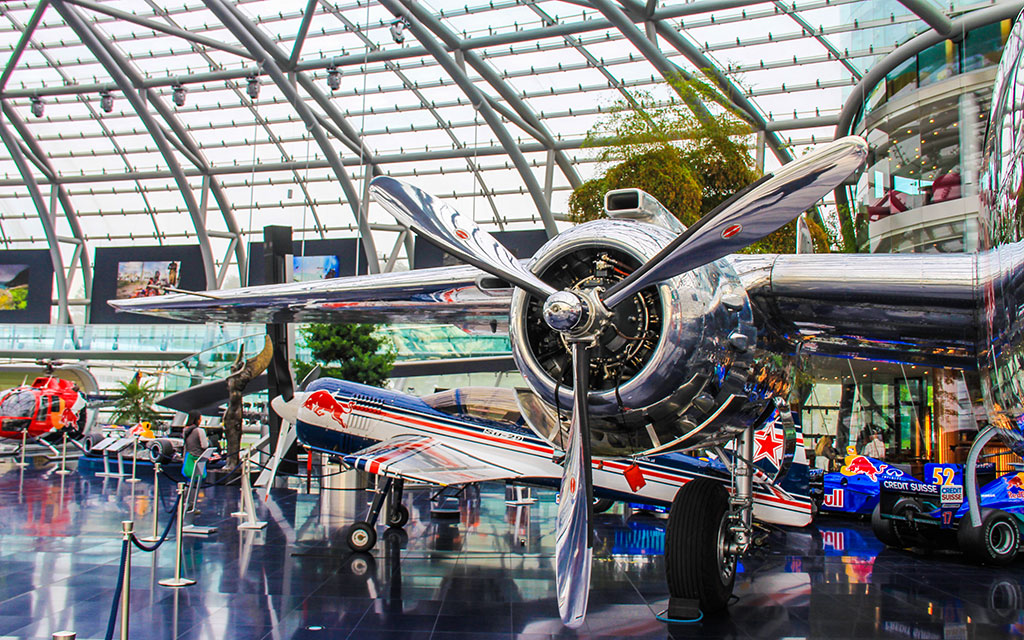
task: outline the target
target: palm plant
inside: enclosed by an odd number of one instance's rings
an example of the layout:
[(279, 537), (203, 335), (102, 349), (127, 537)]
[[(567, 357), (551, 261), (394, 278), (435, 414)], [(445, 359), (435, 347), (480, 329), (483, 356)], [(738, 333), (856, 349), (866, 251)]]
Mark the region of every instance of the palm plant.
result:
[(138, 376), (127, 382), (120, 382), (120, 387), (111, 418), (112, 422), (118, 424), (135, 424), (145, 421), (154, 421), (160, 417), (159, 412), (154, 409), (153, 405), (159, 393), (154, 383), (143, 383)]

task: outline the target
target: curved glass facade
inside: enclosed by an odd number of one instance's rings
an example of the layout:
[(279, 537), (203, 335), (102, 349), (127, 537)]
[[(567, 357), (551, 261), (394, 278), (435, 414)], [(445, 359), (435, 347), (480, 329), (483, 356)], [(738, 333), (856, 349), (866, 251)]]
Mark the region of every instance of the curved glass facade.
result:
[(867, 139), (871, 149), (866, 168), (860, 175), (853, 192), (855, 214), (868, 223), (868, 250), (875, 252), (968, 252), (977, 248), (978, 170), (995, 69), (1010, 27), (1010, 20), (969, 31), (961, 42), (944, 41), (905, 61), (867, 94), (861, 116), (853, 130)]

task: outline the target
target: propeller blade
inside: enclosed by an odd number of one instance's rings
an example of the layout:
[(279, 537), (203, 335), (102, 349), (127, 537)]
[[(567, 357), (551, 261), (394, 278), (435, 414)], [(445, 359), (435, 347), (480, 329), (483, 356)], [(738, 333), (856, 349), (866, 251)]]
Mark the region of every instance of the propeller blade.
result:
[(322, 376), (322, 367), (318, 364), (306, 374), (300, 383), (298, 389), (300, 391), (305, 391), (307, 386)]
[(559, 611), (563, 624), (570, 628), (576, 628), (583, 624), (588, 602), (592, 562), (592, 533), (591, 529), (592, 491), (592, 477), (587, 393), (589, 385), (589, 349), (583, 342), (572, 342), (574, 376), (574, 403), (568, 446), (564, 463), (557, 514), (556, 547), (556, 588)]
[(679, 275), (742, 249), (782, 227), (834, 189), (862, 164), (867, 155), (867, 144), (861, 137), (848, 136), (789, 163), (740, 192), (704, 216), (650, 260), (631, 274), (608, 289), (603, 296), (603, 302), (610, 309), (654, 283)]
[(543, 282), (527, 269), (502, 245), (489, 234), (478, 226), (472, 218), (461, 214), (440, 200), (410, 184), (387, 176), (378, 176), (371, 181), (370, 191), (374, 198), (398, 220), (429, 242), (490, 274), (505, 280), (544, 300), (556, 291)]

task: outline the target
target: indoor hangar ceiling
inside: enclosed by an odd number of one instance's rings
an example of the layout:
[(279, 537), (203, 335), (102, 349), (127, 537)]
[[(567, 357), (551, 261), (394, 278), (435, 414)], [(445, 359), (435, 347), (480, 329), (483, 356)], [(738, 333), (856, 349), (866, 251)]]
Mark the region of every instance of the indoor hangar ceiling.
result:
[(596, 150), (583, 145), (587, 133), (614, 107), (633, 104), (639, 95), (669, 101), (666, 74), (706, 72), (759, 132), (753, 141), (769, 169), (803, 152), (805, 146), (832, 139), (843, 101), (871, 65), (916, 34), (945, 28), (964, 13), (992, 8), (992, 1), (940, 6), (928, 0), (802, 0), (797, 2), (620, 0), (431, 0), (271, 1), (255, 0), (10, 0), (0, 5), (0, 44), (8, 53), (0, 78), (0, 248), (49, 249), (56, 269), (55, 294), (78, 322), (91, 293), (93, 252), (99, 247), (198, 244), (208, 289), (245, 283), (249, 241), (260, 241), (265, 225), (290, 225), (296, 241), (357, 236), (370, 259), (369, 271), (407, 267), (412, 238), (366, 196), (367, 179), (383, 173), (409, 180), (471, 214), (489, 230), (543, 229), (551, 235), (563, 223), (569, 192), (598, 169)]

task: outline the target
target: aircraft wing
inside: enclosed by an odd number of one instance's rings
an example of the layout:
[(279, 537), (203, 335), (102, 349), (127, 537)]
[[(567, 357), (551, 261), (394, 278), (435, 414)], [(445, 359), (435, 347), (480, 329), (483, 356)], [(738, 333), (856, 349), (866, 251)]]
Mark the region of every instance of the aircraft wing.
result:
[[(988, 287), (1000, 286), (1000, 273), (988, 273), (974, 253), (942, 254), (824, 254), (732, 256), (732, 260), (762, 324), (780, 338), (799, 345), (803, 353), (963, 368), (977, 367), (978, 305)], [(1015, 264), (1021, 264), (1021, 249), (1017, 246)]]
[(433, 437), (408, 435), (395, 437), (381, 442), (343, 458), (346, 463), (368, 473), (398, 477), (442, 486), (518, 478), (526, 475), (523, 469), (515, 469), (499, 464), (493, 460), (485, 458), (486, 452), (467, 450), (464, 446), (457, 449)]
[(450, 323), (470, 328), (478, 327), (489, 331), (507, 323), (511, 292), (506, 283), (486, 275), (475, 267), (460, 265), (418, 270), (337, 278), (319, 281), (257, 286), (228, 290), (168, 295), (109, 301), (116, 310), (198, 322), (236, 322), (285, 323), (289, 322)]

